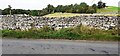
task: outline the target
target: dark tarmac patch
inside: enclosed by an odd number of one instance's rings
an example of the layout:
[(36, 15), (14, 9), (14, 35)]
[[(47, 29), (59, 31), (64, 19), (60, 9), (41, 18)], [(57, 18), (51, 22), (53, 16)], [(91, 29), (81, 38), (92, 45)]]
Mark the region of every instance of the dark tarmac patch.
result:
[(108, 54), (110, 53), (104, 50), (100, 51), (103, 52), (107, 54)]
[(35, 50), (35, 48), (32, 48), (32, 50)]
[(106, 53), (107, 56), (112, 56), (109, 54), (110, 53), (104, 50), (100, 51)]
[(91, 48), (89, 48), (90, 50), (95, 51), (95, 49)]

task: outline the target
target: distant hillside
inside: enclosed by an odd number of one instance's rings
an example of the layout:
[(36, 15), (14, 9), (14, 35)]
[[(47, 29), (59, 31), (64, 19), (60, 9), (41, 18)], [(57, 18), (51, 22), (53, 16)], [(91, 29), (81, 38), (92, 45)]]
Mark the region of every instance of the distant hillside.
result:
[(118, 9), (120, 9), (120, 6), (119, 8), (114, 6), (109, 6), (107, 7), (102, 9), (98, 9), (97, 12), (98, 13), (114, 13), (118, 12)]

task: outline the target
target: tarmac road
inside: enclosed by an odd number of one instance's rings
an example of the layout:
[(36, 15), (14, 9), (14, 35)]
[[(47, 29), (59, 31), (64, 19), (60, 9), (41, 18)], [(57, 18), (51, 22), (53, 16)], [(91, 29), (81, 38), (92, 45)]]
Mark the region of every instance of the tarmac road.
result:
[(23, 40), (13, 39), (2, 39), (2, 53), (5, 54), (118, 54), (118, 42), (105, 42), (99, 41), (101, 42), (96, 41), (98, 42), (94, 41), (80, 41), (64, 40), (25, 40), (21, 39)]

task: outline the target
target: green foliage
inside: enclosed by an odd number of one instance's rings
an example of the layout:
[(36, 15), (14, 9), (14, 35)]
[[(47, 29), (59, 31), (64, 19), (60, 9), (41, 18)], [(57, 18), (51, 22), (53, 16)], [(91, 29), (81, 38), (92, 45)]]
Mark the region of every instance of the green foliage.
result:
[(85, 12), (88, 13), (96, 13), (96, 9), (92, 8), (94, 7), (89, 7), (87, 11)]
[(6, 9), (2, 10), (2, 14), (4, 15), (9, 14), (9, 10), (11, 9), (8, 8), (4, 8)]
[[(92, 12), (94, 11), (88, 12), (87, 12), (89, 8), (90, 9), (92, 9), (88, 7), (90, 6), (88, 5), (84, 2), (83, 2), (79, 4), (76, 4), (72, 5), (74, 4), (64, 6), (60, 5), (59, 5), (55, 8), (55, 12), (60, 12), (67, 13), (96, 13), (96, 11)], [(97, 8), (91, 8), (95, 10)]]
[(104, 3), (101, 1), (98, 2), (98, 7), (99, 9), (104, 8), (106, 7), (106, 3)]
[(48, 12), (49, 13), (55, 12), (54, 11), (54, 6), (49, 4), (48, 5), (46, 9)]
[(3, 11), (2, 9), (2, 14), (5, 15), (10, 14), (10, 10), (11, 10), (11, 14), (28, 14), (34, 16), (42, 16), (54, 13), (58, 12), (67, 13), (104, 13), (102, 12), (106, 13), (113, 12), (117, 12), (119, 8), (119, 7), (110, 6), (106, 6), (106, 4), (104, 2), (100, 1), (99, 1), (97, 5), (95, 4), (94, 4), (91, 6), (90, 7), (87, 3), (83, 2), (79, 4), (75, 4), (67, 5), (63, 6), (65, 5), (59, 5), (56, 7), (52, 6), (54, 5), (48, 4), (46, 8), (44, 8), (41, 10), (31, 10), (17, 9), (12, 9), (12, 7), (11, 6), (7, 8), (6, 7)]
[(16, 9), (7, 8), (3, 10), (2, 9), (2, 14), (5, 15), (10, 14), (10, 10), (11, 10), (11, 14), (28, 14), (34, 16), (42, 16), (53, 13), (57, 12), (68, 13), (95, 13), (97, 12), (92, 10), (96, 10), (95, 6), (91, 8), (90, 7), (90, 6), (86, 4), (88, 3), (83, 2), (79, 4), (76, 4), (72, 5), (74, 4), (68, 5), (64, 5), (66, 6), (60, 5), (59, 5), (56, 7), (55, 7), (52, 5), (48, 4), (46, 8), (44, 8), (41, 10), (30, 10)]
[(33, 16), (39, 16), (39, 10), (31, 10), (29, 14)]
[(116, 41), (120, 40), (120, 36), (117, 35), (117, 33), (118, 31), (114, 29), (110, 30), (103, 30), (91, 28), (87, 27), (89, 26), (78, 25), (77, 27), (73, 28), (65, 28), (58, 30), (57, 31), (52, 29), (52, 28), (45, 26), (43, 28), (39, 29), (31, 29), (27, 31), (23, 31), (13, 30), (2, 30), (2, 36), (8, 38), (12, 37), (17, 38), (28, 38), (43, 39), (62, 39), (77, 40), (101, 40), (106, 41), (104, 40), (111, 41)]

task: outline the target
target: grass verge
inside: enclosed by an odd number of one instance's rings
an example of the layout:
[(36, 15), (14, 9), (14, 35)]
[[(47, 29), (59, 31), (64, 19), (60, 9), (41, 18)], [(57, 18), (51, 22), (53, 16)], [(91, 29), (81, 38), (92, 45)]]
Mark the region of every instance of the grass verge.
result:
[(77, 40), (93, 40), (108, 41), (119, 41), (120, 40), (120, 36), (117, 35), (117, 30), (106, 30), (92, 29), (87, 28), (89, 27), (85, 28), (82, 26), (78, 26), (74, 28), (69, 28), (61, 29), (56, 31), (51, 29), (52, 28), (46, 27), (44, 27), (40, 29), (35, 30), (37, 29), (31, 29), (27, 31), (12, 30), (2, 30), (2, 37), (11, 38), (11, 37), (14, 38), (23, 38), (32, 39), (30, 38), (35, 39), (62, 39)]

